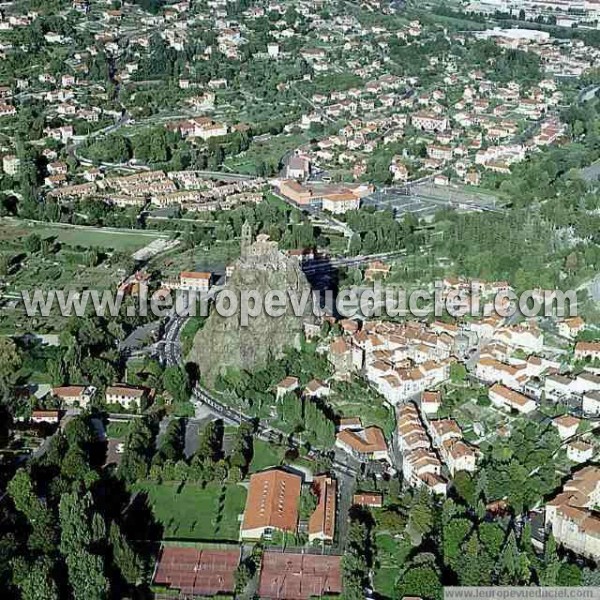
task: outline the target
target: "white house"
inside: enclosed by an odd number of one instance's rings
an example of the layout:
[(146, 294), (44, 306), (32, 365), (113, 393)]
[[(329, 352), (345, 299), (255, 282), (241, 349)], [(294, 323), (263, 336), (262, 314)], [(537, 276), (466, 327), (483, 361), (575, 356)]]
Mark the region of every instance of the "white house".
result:
[(572, 385), (572, 388), (575, 393), (582, 394), (591, 391), (600, 390), (600, 376), (594, 373), (587, 371), (583, 371), (577, 375)]
[(454, 476), (456, 472), (461, 471), (474, 472), (476, 468), (476, 462), (477, 456), (475, 450), (461, 440), (450, 439), (441, 446), (440, 450), (441, 454), (452, 476)]
[(578, 463), (583, 463), (592, 459), (594, 451), (593, 445), (587, 442), (579, 440), (568, 442), (566, 449), (569, 460)]
[(74, 386), (64, 386), (52, 388), (51, 392), (53, 396), (59, 398), (64, 405), (70, 407), (74, 407), (87, 408), (97, 389), (92, 386)]
[(277, 384), (276, 389), (276, 399), (279, 400), (283, 398), (286, 394), (291, 393), (296, 390), (299, 386), (299, 381), (297, 377), (287, 376)]
[(212, 274), (209, 272), (204, 272), (184, 271), (180, 273), (180, 288), (186, 290), (198, 292), (206, 292), (210, 289), (212, 278)]
[(574, 354), (574, 358), (577, 360), (587, 359), (588, 358), (593, 360), (600, 359), (600, 342), (578, 342), (575, 346)]
[(31, 422), (39, 424), (43, 423), (48, 424), (58, 424), (60, 420), (61, 415), (60, 411), (56, 410), (33, 410), (31, 417)]
[(515, 326), (508, 328), (504, 328), (500, 330), (495, 334), (494, 338), (514, 348), (520, 348), (529, 352), (539, 352), (543, 349), (544, 343), (543, 333), (535, 327)]
[(526, 365), (520, 365), (516, 366), (507, 364), (486, 356), (480, 358), (476, 365), (476, 376), (483, 381), (489, 383), (501, 382), (505, 386), (514, 389), (519, 389), (523, 386), (526, 369)]
[(600, 503), (600, 468), (593, 466), (588, 466), (575, 473), (572, 479), (565, 483), (562, 492), (546, 505), (546, 526), (551, 529), (558, 544), (562, 545), (576, 553), (600, 561), (600, 520), (595, 509)]
[(557, 374), (546, 376), (544, 383), (544, 390), (547, 398), (553, 400), (570, 396), (573, 392), (573, 380), (569, 377)]
[(130, 409), (134, 408), (139, 410), (141, 407), (142, 401), (146, 396), (146, 390), (140, 388), (121, 386), (110, 386), (106, 388), (105, 398), (106, 404), (118, 404), (125, 408)]
[(359, 431), (344, 430), (339, 432), (336, 437), (335, 445), (350, 454), (363, 461), (370, 460), (384, 460), (391, 464), (386, 441), (383, 433), (381, 429), (375, 426), (371, 426)]
[(490, 400), (494, 406), (508, 410), (515, 410), (523, 414), (527, 414), (532, 412), (536, 409), (537, 405), (535, 401), (501, 384), (497, 383), (489, 389), (488, 394)]
[(581, 423), (581, 420), (577, 418), (570, 415), (564, 415), (557, 417), (552, 420), (552, 425), (557, 428), (560, 438), (564, 440), (574, 436), (576, 433), (580, 423)]
[(421, 410), (427, 415), (435, 415), (438, 411), (441, 405), (441, 391), (437, 390), (438, 391), (424, 391), (421, 398)]
[(584, 320), (580, 317), (571, 317), (573, 318), (566, 319), (558, 323), (558, 333), (562, 336), (571, 339), (575, 338), (580, 332), (584, 330), (586, 325)]
[(340, 193), (335, 193), (324, 195), (322, 199), (322, 208), (334, 214), (342, 214), (350, 210), (358, 210), (360, 206), (360, 198), (351, 192), (338, 192)]
[(587, 393), (583, 395), (583, 400), (582, 409), (584, 414), (588, 416), (596, 416), (600, 415), (600, 391), (593, 391)]

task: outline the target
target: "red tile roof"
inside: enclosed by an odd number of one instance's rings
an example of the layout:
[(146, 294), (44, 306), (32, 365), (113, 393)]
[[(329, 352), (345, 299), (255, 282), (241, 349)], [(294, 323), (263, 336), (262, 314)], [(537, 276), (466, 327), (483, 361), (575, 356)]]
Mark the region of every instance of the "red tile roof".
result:
[(180, 279), (195, 279), (210, 280), (213, 275), (209, 272), (198, 272), (182, 271), (180, 274)]
[(308, 525), (309, 534), (314, 535), (319, 534), (326, 538), (333, 539), (335, 530), (336, 505), (337, 501), (337, 484), (336, 480), (326, 475), (315, 477), (313, 484), (313, 491), (318, 495), (318, 503), (316, 508), (310, 517)]
[(242, 531), (268, 527), (293, 532), (297, 530), (298, 516), (298, 502), (301, 491), (301, 477), (280, 469), (272, 469), (252, 475), (250, 479), (250, 484), (245, 509)]
[(359, 492), (353, 496), (353, 504), (361, 506), (381, 507), (383, 504), (383, 496), (381, 493), (373, 492)]
[(383, 433), (381, 429), (375, 426), (371, 426), (366, 428), (360, 432), (354, 432), (346, 429), (337, 434), (338, 438), (347, 445), (351, 447), (354, 451), (364, 454), (368, 454), (379, 451), (387, 451), (387, 446), (386, 441)]
[(58, 387), (52, 388), (52, 394), (58, 397), (64, 398), (68, 398), (79, 397), (85, 390), (85, 386), (66, 386), (62, 387)]

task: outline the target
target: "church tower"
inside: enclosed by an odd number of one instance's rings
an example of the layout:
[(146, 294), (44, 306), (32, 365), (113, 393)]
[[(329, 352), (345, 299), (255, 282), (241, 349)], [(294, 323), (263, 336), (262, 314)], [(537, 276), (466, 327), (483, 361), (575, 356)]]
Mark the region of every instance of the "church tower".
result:
[(252, 228), (249, 222), (246, 220), (242, 226), (241, 233), (241, 245), (240, 249), (241, 253), (241, 258), (245, 259), (248, 257), (252, 243)]

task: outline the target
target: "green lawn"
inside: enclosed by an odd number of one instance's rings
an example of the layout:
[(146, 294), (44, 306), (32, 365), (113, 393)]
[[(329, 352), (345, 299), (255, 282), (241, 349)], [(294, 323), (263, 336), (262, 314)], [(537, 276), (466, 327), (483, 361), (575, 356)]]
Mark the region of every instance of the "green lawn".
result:
[(126, 252), (132, 252), (145, 246), (155, 239), (169, 236), (162, 232), (105, 228), (64, 226), (25, 221), (3, 220), (0, 224), (0, 241), (13, 239), (17, 237), (25, 237), (32, 233), (36, 233), (44, 239), (49, 238), (56, 238), (61, 242), (70, 246), (97, 247)]
[(257, 472), (272, 466), (276, 466), (280, 464), (285, 454), (285, 449), (280, 446), (274, 445), (259, 439), (255, 438), (253, 446), (254, 452), (250, 467), (250, 472)]
[(164, 526), (163, 539), (171, 538), (200, 541), (219, 540), (237, 541), (239, 537), (240, 522), (238, 518), (244, 509), (247, 491), (242, 485), (230, 484), (223, 485), (210, 484), (203, 488), (196, 484), (186, 484), (180, 489), (180, 483), (164, 483), (144, 482), (133, 487), (137, 491), (146, 492), (155, 517)]
[(120, 439), (124, 439), (128, 433), (130, 424), (129, 422), (117, 421), (112, 421), (108, 423), (107, 430), (107, 435), (109, 438)]
[(253, 175), (257, 174), (256, 166), (264, 162), (277, 168), (280, 161), (286, 153), (305, 143), (310, 139), (310, 135), (306, 133), (300, 134), (282, 134), (284, 133), (272, 137), (265, 141), (252, 142), (248, 150), (235, 156), (229, 156), (225, 159), (224, 166), (224, 171), (230, 170), (234, 172), (240, 172)]
[(178, 249), (172, 253), (168, 253), (157, 256), (154, 260), (150, 262), (150, 267), (160, 270), (165, 277), (171, 277), (178, 276), (181, 271), (188, 270), (224, 271), (226, 266), (238, 258), (240, 254), (240, 243), (238, 239), (224, 242), (217, 242), (209, 247), (199, 245), (185, 251)]
[(383, 397), (373, 388), (364, 381), (355, 378), (349, 383), (339, 383), (334, 385), (333, 392), (327, 402), (340, 417), (360, 417), (364, 426), (376, 425), (382, 429), (389, 438), (395, 428), (395, 416), (393, 410), (386, 405)]
[(374, 587), (377, 593), (386, 598), (391, 598), (395, 597), (395, 586), (397, 578), (408, 556), (412, 550), (411, 544), (408, 540), (400, 539), (396, 539), (387, 533), (376, 534), (375, 541), (375, 545), (377, 550), (376, 557), (376, 566), (374, 576)]

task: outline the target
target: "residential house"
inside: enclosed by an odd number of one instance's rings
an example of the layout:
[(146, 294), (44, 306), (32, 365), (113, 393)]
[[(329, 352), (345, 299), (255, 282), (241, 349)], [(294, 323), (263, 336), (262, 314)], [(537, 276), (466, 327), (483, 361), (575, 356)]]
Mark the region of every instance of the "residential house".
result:
[(116, 385), (118, 386), (107, 386), (105, 394), (105, 400), (107, 404), (118, 404), (127, 409), (135, 409), (139, 410), (147, 397), (147, 391), (141, 388), (122, 386)]
[(40, 424), (42, 423), (47, 424), (57, 424), (60, 422), (61, 414), (60, 410), (33, 410), (30, 421), (33, 423)]
[(583, 396), (582, 407), (583, 414), (587, 416), (597, 417), (600, 413), (600, 391), (593, 391), (585, 393)]
[(285, 395), (294, 392), (299, 386), (299, 381), (297, 377), (287, 376), (276, 385), (276, 398), (279, 402)]
[(523, 414), (528, 414), (536, 410), (537, 404), (534, 400), (499, 383), (496, 383), (489, 389), (488, 394), (490, 400), (494, 406), (508, 410), (514, 410)]
[(69, 407), (87, 408), (89, 405), (92, 398), (96, 391), (96, 388), (89, 386), (74, 386), (64, 386), (52, 388), (51, 393), (54, 396), (60, 399), (64, 406)]
[(438, 411), (441, 405), (441, 391), (437, 390), (438, 391), (424, 391), (421, 397), (421, 409), (426, 416), (435, 415)]
[(211, 286), (212, 277), (212, 273), (208, 272), (182, 271), (179, 276), (180, 284), (181, 289), (197, 292), (208, 292)]
[(554, 373), (547, 376), (544, 381), (544, 391), (547, 399), (553, 400), (555, 401), (561, 398), (568, 397), (573, 393), (573, 384), (574, 380), (567, 376)]
[(381, 429), (375, 426), (371, 426), (358, 431), (353, 431), (346, 429), (339, 432), (336, 437), (335, 445), (350, 454), (363, 461), (372, 460), (384, 460), (391, 463), (385, 437)]
[(584, 330), (586, 325), (584, 320), (580, 317), (572, 317), (559, 322), (558, 325), (558, 331), (559, 335), (572, 339), (576, 337), (580, 332)]
[(567, 443), (566, 450), (568, 459), (577, 463), (582, 463), (590, 461), (592, 459), (594, 452), (594, 446), (590, 443), (580, 440), (574, 440)]
[(13, 155), (5, 155), (2, 159), (2, 164), (3, 170), (7, 175), (14, 176), (18, 174), (20, 165), (20, 159)]
[(365, 507), (376, 508), (381, 508), (383, 505), (383, 494), (378, 492), (359, 492), (353, 495), (353, 505)]
[(593, 360), (600, 359), (600, 342), (579, 342), (575, 345), (574, 356), (575, 360), (591, 359)]
[(353, 193), (348, 191), (342, 191), (335, 193), (329, 193), (322, 196), (322, 208), (334, 214), (343, 214), (350, 210), (358, 210), (360, 206), (360, 197)]
[(304, 392), (305, 396), (309, 397), (320, 398), (326, 397), (330, 394), (331, 388), (327, 384), (322, 381), (317, 379), (312, 379), (306, 386)]
[(505, 386), (512, 389), (520, 389), (526, 380), (525, 371), (525, 365), (520, 365), (516, 366), (507, 364), (487, 356), (483, 356), (477, 361), (475, 373), (477, 377), (481, 380), (487, 383), (493, 383), (500, 382)]
[(336, 378), (341, 379), (345, 379), (349, 377), (353, 369), (353, 353), (350, 344), (341, 336), (330, 342), (328, 358), (334, 369)]
[(577, 418), (570, 415), (564, 415), (557, 417), (552, 420), (552, 425), (557, 428), (559, 436), (563, 440), (573, 437), (577, 432), (579, 426), (581, 422), (581, 420)]
[(564, 484), (562, 492), (546, 505), (545, 515), (546, 527), (550, 529), (557, 543), (578, 554), (596, 561), (600, 561), (600, 518), (596, 510), (600, 503), (600, 468), (595, 466), (588, 466), (575, 473), (571, 479)]

